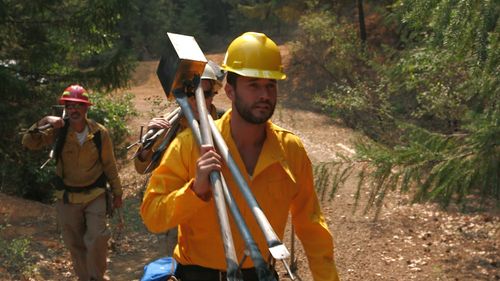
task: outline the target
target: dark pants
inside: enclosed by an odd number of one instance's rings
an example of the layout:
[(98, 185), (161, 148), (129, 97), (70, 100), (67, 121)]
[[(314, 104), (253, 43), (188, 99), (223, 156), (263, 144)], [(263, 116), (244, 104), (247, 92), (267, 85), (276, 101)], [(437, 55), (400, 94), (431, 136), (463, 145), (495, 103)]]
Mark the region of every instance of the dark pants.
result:
[[(226, 272), (195, 265), (184, 265), (178, 264), (175, 276), (182, 281), (227, 281), (227, 276)], [(242, 269), (243, 279), (245, 281), (259, 281), (257, 273), (254, 267), (247, 269)], [(275, 276), (276, 280), (277, 281), (279, 280), (278, 275), (274, 269), (271, 269), (271, 273)]]

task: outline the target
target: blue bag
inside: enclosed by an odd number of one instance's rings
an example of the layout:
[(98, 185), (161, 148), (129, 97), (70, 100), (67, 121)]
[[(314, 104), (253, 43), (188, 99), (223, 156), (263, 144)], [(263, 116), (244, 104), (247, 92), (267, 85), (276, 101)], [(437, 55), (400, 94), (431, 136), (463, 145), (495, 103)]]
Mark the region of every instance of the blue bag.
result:
[(166, 281), (170, 277), (174, 276), (177, 265), (177, 263), (175, 259), (171, 257), (163, 257), (147, 264), (144, 268), (144, 273), (140, 281)]

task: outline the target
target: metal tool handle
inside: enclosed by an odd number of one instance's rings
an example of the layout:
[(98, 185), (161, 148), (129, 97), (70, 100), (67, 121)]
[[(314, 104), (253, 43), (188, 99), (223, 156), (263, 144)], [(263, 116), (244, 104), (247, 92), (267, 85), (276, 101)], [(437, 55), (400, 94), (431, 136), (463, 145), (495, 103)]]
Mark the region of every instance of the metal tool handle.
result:
[[(54, 158), (55, 151), (58, 140), (61, 137), (59, 132), (59, 134), (56, 138), (49, 153), (49, 157), (48, 158), (40, 167), (41, 171), (50, 161), (50, 160)], [(66, 110), (64, 107), (62, 113), (61, 117), (63, 120), (66, 119)], [(69, 120), (65, 120), (65, 122), (69, 122)]]
[(259, 281), (276, 281), (276, 279), (269, 267), (262, 256), (257, 244), (253, 238), (237, 205), (227, 185), (223, 175), (221, 175), (222, 177), (223, 190), (225, 199), (240, 233), (242, 236), (251, 259), (252, 259)]
[(227, 164), (242, 193), (266, 239), (271, 255), (274, 259), (282, 261), (291, 279), (294, 280), (294, 276), (285, 259), (291, 255), (284, 244), (280, 241), (264, 213), (258, 204), (249, 187), (241, 173), (236, 163), (232, 157), (227, 146), (221, 134), (218, 130), (211, 116), (207, 116), (212, 133), (213, 138), (220, 153)]
[[(178, 130), (179, 130), (181, 113), (180, 113), (173, 118), (171, 123), (172, 125), (168, 130), (164, 138), (164, 139), (158, 148), (153, 154), (151, 158), (151, 160), (149, 164), (144, 171), (144, 173), (148, 173), (152, 171), (158, 161), (160, 161), (164, 153), (168, 146), (175, 137)], [(141, 153), (140, 152), (139, 150), (137, 154)]]
[[(142, 144), (147, 142), (152, 143), (154, 143), (157, 137), (159, 137), (166, 130), (164, 129), (150, 129), (143, 135), (142, 130), (143, 132), (143, 126), (141, 126), (141, 128), (139, 140), (133, 143), (126, 147), (127, 150), (137, 145)], [(181, 109), (178, 107), (175, 109), (166, 116), (165, 119), (167, 119), (169, 123), (173, 123), (173, 120), (179, 118)], [(137, 153), (136, 152), (131, 159), (134, 159), (137, 155)]]
[[(155, 139), (163, 133), (166, 129), (150, 129), (143, 137), (141, 141), (143, 143), (147, 141), (148, 140), (153, 140)], [(175, 121), (174, 120), (178, 119), (180, 115), (181, 109), (182, 108), (178, 107), (175, 109), (166, 116), (165, 119), (167, 119), (169, 123), (173, 123)]]
[[(290, 256), (289, 252), (277, 236), (267, 218), (258, 204), (236, 163), (232, 157), (225, 142), (217, 128), (213, 120), (210, 116), (208, 117), (212, 134), (219, 152), (227, 164), (236, 181), (238, 186), (249, 206), (265, 237), (269, 247), (280, 251), (272, 252), (271, 253), (275, 259), (284, 259)], [(285, 249), (281, 248), (282, 245)]]
[[(227, 273), (227, 279), (237, 281), (237, 280), (242, 281), (241, 275), (239, 272), (237, 258), (231, 231), (226, 207), (222, 191), (222, 187), (221, 176), (219, 172), (213, 170), (210, 174), (211, 187), (220, 227), (225, 254), (226, 255)], [(191, 109), (187, 101), (186, 95), (184, 91), (174, 90), (174, 95), (184, 114), (188, 119), (190, 125), (193, 132), (199, 132), (194, 136), (199, 145), (206, 144), (211, 144), (210, 131), (206, 125), (204, 132), (200, 134), (200, 128), (194, 117)], [(198, 104), (198, 111), (200, 116), (206, 116), (207, 112), (204, 102), (204, 96), (202, 88), (199, 86), (195, 92), (197, 99), (202, 101), (203, 105)], [(208, 124), (206, 119), (205, 122)]]

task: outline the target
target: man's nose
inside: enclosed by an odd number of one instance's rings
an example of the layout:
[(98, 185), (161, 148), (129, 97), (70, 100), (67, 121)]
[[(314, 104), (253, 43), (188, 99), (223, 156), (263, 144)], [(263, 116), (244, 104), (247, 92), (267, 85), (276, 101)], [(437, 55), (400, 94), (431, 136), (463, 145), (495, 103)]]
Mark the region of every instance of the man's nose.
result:
[(264, 87), (260, 87), (258, 91), (258, 96), (260, 100), (266, 100), (270, 99), (273, 93), (272, 94), (272, 89), (269, 89), (268, 87), (262, 86)]

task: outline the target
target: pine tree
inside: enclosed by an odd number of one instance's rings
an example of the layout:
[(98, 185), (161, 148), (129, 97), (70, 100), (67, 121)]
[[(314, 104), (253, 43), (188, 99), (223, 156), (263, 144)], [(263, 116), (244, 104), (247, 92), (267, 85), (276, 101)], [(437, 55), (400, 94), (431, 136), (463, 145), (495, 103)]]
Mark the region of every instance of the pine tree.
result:
[[(374, 80), (361, 81), (355, 85), (344, 85), (330, 88), (326, 93), (324, 105), (350, 118), (377, 142), (360, 141), (357, 145), (357, 157), (330, 164), (336, 167), (341, 166), (351, 171), (356, 167), (363, 166), (359, 173), (358, 196), (365, 183), (370, 183), (369, 206), (380, 206), (388, 192), (395, 190), (413, 193), (415, 201), (439, 201), (444, 208), (454, 201), (466, 207), (476, 203), (500, 202), (500, 113), (499, 102), (500, 53), (498, 25), (500, 7), (495, 1), (399, 0), (391, 6), (393, 13), (391, 17), (401, 24), (401, 46), (405, 46), (401, 51), (392, 50), (391, 59), (382, 64), (374, 64), (377, 75)], [(334, 185), (334, 191), (338, 186), (338, 180)], [(338, 173), (347, 173), (341, 168)], [(358, 116), (368, 116), (363, 119)]]
[(22, 188), (28, 180), (32, 180), (32, 186), (37, 187), (36, 183), (47, 180), (49, 173), (36, 169), (41, 161), (34, 156), (26, 154), (20, 145), (19, 132), (21, 128), (27, 128), (33, 122), (42, 116), (51, 114), (50, 106), (54, 104), (64, 88), (71, 84), (78, 83), (83, 85), (89, 90), (110, 90), (125, 86), (133, 66), (128, 50), (120, 43), (117, 25), (129, 8), (128, 1), (105, 0), (101, 1), (90, 0), (84, 1), (52, 0), (15, 1), (7, 0), (0, 3), (0, 89), (0, 132), (0, 174), (2, 190), (8, 187)]

